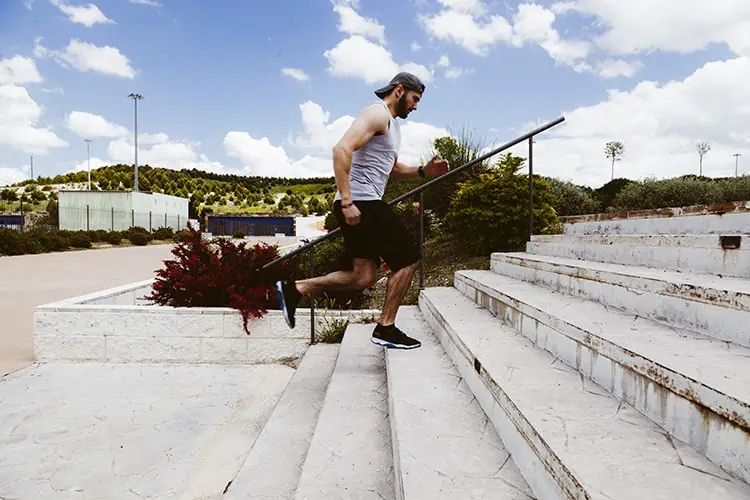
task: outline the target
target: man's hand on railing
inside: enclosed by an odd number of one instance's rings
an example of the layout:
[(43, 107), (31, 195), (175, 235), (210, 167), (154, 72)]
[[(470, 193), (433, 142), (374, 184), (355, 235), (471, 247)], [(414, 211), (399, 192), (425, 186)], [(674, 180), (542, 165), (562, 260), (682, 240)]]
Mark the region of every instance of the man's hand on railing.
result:
[(436, 177), (445, 174), (449, 170), (450, 166), (448, 160), (442, 159), (438, 159), (436, 154), (424, 167), (424, 171), (427, 176), (432, 177)]

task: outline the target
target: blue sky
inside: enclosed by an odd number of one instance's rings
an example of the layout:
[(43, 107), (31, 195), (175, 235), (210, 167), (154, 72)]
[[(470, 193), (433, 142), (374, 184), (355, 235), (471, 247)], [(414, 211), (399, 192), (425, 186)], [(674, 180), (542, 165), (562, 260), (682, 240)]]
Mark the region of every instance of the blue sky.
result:
[(717, 0), (711, 10), (696, 0), (635, 0), (619, 5), (602, 0), (524, 2), (471, 0), (278, 0), (271, 2), (177, 0), (0, 0), (0, 184), (28, 178), (29, 155), (34, 155), (35, 175), (52, 175), (86, 167), (85, 137), (92, 140), (92, 166), (133, 161), (133, 102), (125, 97), (132, 91), (146, 96), (139, 104), (139, 162), (171, 168), (200, 168), (217, 172), (294, 176), (332, 175), (329, 150), (364, 106), (375, 99), (372, 91), (401, 69), (411, 69), (428, 82), (420, 109), (405, 120), (402, 159), (415, 163), (428, 149), (432, 139), (467, 126), (490, 143), (502, 143), (537, 124), (564, 115), (567, 123), (537, 139), (536, 172), (598, 187), (610, 179), (610, 168), (602, 149), (608, 140), (622, 140), (627, 152), (616, 166), (617, 175), (636, 179), (697, 173), (696, 141), (708, 141), (713, 147), (704, 160), (706, 175), (734, 174), (734, 152), (750, 161), (750, 85), (750, 2)]

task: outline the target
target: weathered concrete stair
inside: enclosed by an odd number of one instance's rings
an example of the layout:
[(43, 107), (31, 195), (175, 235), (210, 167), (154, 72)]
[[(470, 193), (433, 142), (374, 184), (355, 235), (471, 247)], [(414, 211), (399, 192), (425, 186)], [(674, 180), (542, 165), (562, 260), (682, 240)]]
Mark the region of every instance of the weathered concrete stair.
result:
[(688, 329), (750, 348), (750, 280), (699, 274), (670, 272), (652, 268), (593, 262), (524, 253), (493, 253), (491, 259), (491, 269), (496, 273), (540, 285), (558, 292), (595, 301), (601, 304), (679, 327)]
[(625, 265), (650, 267), (665, 270), (695, 273), (707, 273), (725, 276), (750, 277), (750, 236), (734, 233), (722, 233), (721, 235), (701, 234), (671, 235), (645, 234), (593, 234), (536, 235), (526, 244), (527, 253)]
[[(750, 213), (745, 207), (743, 211), (731, 213), (723, 213), (719, 210), (714, 213), (702, 215), (692, 215), (684, 214), (677, 216), (665, 217), (661, 216), (647, 217), (638, 217), (592, 221), (585, 220), (585, 216), (576, 218), (577, 222), (564, 225), (564, 233), (569, 234), (713, 234), (729, 234), (733, 233), (750, 234)], [(727, 207), (731, 210), (735, 209)]]
[(750, 482), (750, 427), (750, 385), (747, 377), (750, 358), (750, 349), (611, 309), (595, 302), (564, 295), (489, 271), (459, 271), (455, 277), (455, 287), (462, 293), (500, 318), (512, 328), (621, 399), (632, 405), (677, 438), (687, 443), (730, 473), (746, 482)]
[(311, 345), (298, 368), (234, 480), (225, 489), (224, 500), (265, 500), (271, 498), (279, 500), (292, 500), (297, 487), (305, 459), (339, 351), (339, 345)]
[[(453, 288), (431, 288), (420, 293), (420, 309), (493, 424), (539, 500), (566, 499), (629, 500), (636, 499), (663, 500), (680, 498), (721, 499), (750, 499), (750, 486), (732, 477), (676, 438), (669, 435), (627, 403), (608, 393), (563, 361), (566, 352), (592, 366), (595, 377), (603, 372), (605, 366), (589, 355), (587, 349), (570, 338), (565, 338), (537, 321), (523, 320), (523, 332), (544, 346), (559, 345), (562, 352), (556, 355), (546, 351)], [(480, 301), (517, 319), (529, 317), (518, 309), (504, 308), (482, 291)], [(606, 371), (617, 376), (617, 386), (636, 386), (635, 378), (625, 376), (625, 371), (610, 363)], [(675, 398), (665, 398), (663, 408), (668, 415), (677, 409)], [(644, 394), (654, 386), (643, 383)], [(659, 395), (652, 393), (649, 399), (659, 401)], [(504, 287), (515, 286), (506, 280)], [(734, 436), (723, 435), (725, 442)]]
[(386, 350), (389, 408), (395, 472), (396, 499), (417, 500), (484, 500), (505, 499), (530, 500), (534, 495), (476, 399), (416, 306), (408, 306), (400, 309), (396, 320), (400, 328), (422, 341), (422, 347), (416, 351)]
[(298, 500), (342, 500), (346, 499), (377, 500), (394, 500), (393, 467), (387, 397), (387, 388), (384, 352), (369, 341), (373, 325), (350, 324), (347, 328), (305, 461), (294, 498)]

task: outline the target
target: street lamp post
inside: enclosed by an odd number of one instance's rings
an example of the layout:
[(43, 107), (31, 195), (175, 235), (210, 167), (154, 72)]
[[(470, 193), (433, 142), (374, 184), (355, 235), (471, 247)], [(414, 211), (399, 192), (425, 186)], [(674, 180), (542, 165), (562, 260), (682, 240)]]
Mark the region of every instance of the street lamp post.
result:
[(138, 122), (137, 113), (137, 104), (138, 100), (142, 100), (144, 98), (143, 95), (136, 93), (132, 93), (127, 96), (134, 100), (134, 111), (135, 133), (134, 137), (135, 141), (135, 158), (134, 167), (135, 171), (134, 186), (134, 190), (137, 191), (139, 190), (138, 185), (138, 130), (137, 126)]
[(91, 191), (91, 176), (90, 155), (90, 148), (91, 140), (87, 139), (85, 139), (85, 141), (87, 145), (87, 149), (88, 179), (88, 191)]
[(737, 153), (732, 156), (734, 156), (736, 161), (735, 170), (735, 177), (738, 177), (738, 165), (739, 157), (742, 155), (739, 153)]

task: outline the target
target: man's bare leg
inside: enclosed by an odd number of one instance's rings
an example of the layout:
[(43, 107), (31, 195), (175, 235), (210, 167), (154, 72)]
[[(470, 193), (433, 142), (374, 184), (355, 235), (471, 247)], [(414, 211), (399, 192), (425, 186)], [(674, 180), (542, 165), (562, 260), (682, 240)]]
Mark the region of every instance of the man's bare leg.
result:
[(395, 323), (396, 314), (407, 292), (410, 285), (418, 263), (414, 263), (397, 271), (390, 276), (387, 283), (387, 288), (384, 306), (381, 315), (379, 323), (384, 326), (389, 326)]
[(328, 290), (338, 290), (363, 289), (372, 285), (376, 275), (376, 265), (372, 260), (368, 259), (355, 258), (353, 262), (353, 271), (338, 271), (325, 275), (295, 282), (297, 289), (301, 295), (307, 295)]

